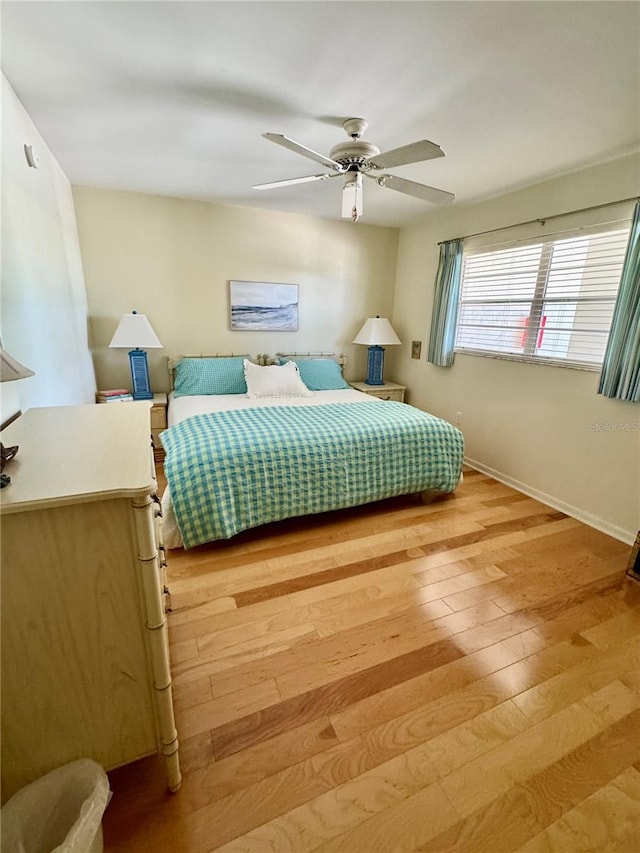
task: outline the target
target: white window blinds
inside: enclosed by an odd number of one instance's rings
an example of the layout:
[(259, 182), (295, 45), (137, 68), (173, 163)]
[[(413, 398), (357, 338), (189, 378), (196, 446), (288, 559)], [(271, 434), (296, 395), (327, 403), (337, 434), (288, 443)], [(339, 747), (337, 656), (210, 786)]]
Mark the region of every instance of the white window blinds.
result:
[(602, 364), (623, 265), (630, 227), (627, 221), (608, 226), (601, 226), (570, 234), (549, 235), (535, 242), (474, 250), (464, 255), (455, 351), (493, 355), (596, 369)]

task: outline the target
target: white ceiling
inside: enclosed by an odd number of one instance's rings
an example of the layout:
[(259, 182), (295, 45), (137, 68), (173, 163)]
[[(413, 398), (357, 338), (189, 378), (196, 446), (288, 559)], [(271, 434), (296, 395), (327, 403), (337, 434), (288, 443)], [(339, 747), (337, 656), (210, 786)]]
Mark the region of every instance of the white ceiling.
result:
[[(282, 133), (323, 154), (347, 138), (340, 124), (346, 117), (363, 116), (370, 124), (365, 136), (383, 151), (424, 138), (440, 143), (447, 157), (391, 170), (394, 174), (457, 193), (456, 204), (477, 200), (637, 150), (640, 145), (640, 2), (349, 2), (17, 2), (2, 4), (2, 56), (4, 73), (72, 183), (202, 199), (340, 218), (340, 179), (259, 192), (251, 184), (323, 172), (321, 166), (262, 138), (263, 131)], [(421, 201), (366, 181), (363, 222), (397, 226), (435, 208)]]

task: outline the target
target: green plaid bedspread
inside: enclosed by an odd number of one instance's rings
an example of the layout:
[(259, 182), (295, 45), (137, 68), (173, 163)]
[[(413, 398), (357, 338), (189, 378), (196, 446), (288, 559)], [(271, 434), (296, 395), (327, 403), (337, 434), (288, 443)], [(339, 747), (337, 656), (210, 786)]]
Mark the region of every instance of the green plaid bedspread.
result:
[(431, 489), (453, 492), (460, 478), (463, 453), (463, 437), (459, 430), (442, 420), (403, 403), (368, 401), (303, 407), (281, 406), (243, 409), (192, 416), (162, 433), (161, 439), (166, 451), (165, 470), (176, 517), (186, 548), (217, 539), (228, 538), (241, 531), (277, 520), (359, 505), (384, 498)]

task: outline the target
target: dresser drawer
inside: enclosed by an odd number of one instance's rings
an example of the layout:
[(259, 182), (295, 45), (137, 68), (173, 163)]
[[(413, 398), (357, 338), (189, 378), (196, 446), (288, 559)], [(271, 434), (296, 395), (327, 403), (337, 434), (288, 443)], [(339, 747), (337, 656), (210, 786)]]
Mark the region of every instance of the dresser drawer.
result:
[(406, 387), (397, 383), (388, 381), (381, 385), (370, 385), (365, 382), (359, 381), (352, 381), (351, 384), (353, 388), (366, 394), (386, 401), (394, 401), (403, 403), (405, 400)]
[(166, 409), (162, 406), (153, 406), (151, 409), (151, 426), (152, 430), (160, 431), (166, 428)]
[(400, 390), (386, 390), (382, 389), (379, 391), (374, 392), (370, 391), (367, 393), (371, 396), (374, 396), (380, 399), (385, 400), (404, 402), (404, 391)]

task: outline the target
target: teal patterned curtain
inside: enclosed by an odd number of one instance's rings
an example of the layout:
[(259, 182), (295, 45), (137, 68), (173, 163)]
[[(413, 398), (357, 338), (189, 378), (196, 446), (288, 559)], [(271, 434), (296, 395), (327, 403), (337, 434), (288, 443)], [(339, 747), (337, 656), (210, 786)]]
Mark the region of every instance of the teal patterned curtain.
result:
[(427, 361), (437, 366), (446, 367), (453, 365), (458, 306), (462, 268), (462, 238), (441, 243), (439, 264), (436, 276), (433, 310)]
[(636, 202), (634, 215), (609, 337), (599, 384), (598, 393), (611, 398), (635, 402), (640, 402), (640, 202)]

